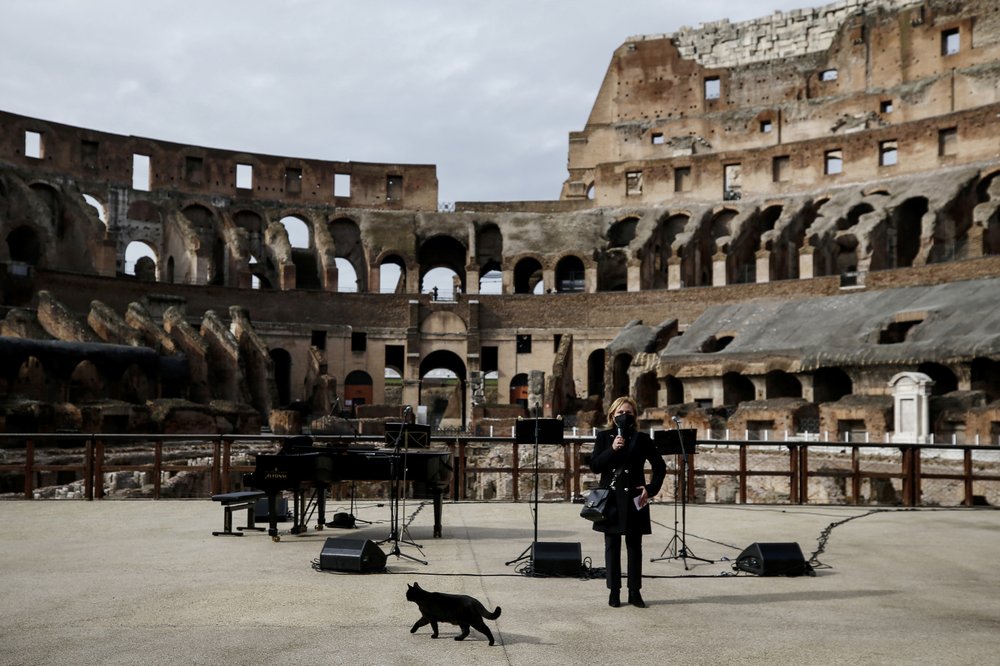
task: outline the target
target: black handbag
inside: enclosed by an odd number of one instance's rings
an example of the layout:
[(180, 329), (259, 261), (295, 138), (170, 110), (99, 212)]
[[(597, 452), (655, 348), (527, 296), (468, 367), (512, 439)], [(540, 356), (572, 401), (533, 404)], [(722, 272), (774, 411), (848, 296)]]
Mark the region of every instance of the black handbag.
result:
[(580, 513), (581, 517), (594, 522), (602, 522), (607, 519), (612, 494), (615, 488), (615, 484), (621, 472), (620, 467), (608, 487), (600, 487), (592, 489), (588, 494)]

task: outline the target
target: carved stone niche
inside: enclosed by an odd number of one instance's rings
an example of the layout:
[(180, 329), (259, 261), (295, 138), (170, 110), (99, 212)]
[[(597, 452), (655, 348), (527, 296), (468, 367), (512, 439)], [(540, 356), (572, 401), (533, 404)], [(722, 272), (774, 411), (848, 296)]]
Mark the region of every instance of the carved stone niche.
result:
[(917, 372), (903, 372), (895, 375), (889, 382), (894, 400), (894, 412), (895, 430), (892, 437), (893, 443), (931, 443), (932, 439), (929, 430), (929, 398), (934, 381), (925, 374)]

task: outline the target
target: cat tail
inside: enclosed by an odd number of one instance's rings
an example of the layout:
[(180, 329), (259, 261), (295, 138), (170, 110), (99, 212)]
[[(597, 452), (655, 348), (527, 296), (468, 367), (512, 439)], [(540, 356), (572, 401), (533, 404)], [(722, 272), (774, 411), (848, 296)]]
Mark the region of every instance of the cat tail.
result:
[(494, 620), (500, 616), (501, 612), (501, 607), (498, 606), (492, 613), (488, 612), (487, 613), (484, 608), (483, 616), (487, 619)]

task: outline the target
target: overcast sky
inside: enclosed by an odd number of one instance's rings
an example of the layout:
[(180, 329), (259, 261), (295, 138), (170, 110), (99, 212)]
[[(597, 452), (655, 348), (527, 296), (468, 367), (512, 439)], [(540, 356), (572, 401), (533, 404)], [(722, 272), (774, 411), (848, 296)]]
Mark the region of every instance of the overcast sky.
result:
[(437, 164), (440, 202), (557, 198), (566, 173), (568, 133), (583, 129), (613, 51), (632, 35), (675, 32), (678, 28), (728, 18), (734, 22), (827, 3), (801, 0), (657, 0), (494, 0), (375, 0), (4, 0), (0, 20), (0, 109), (112, 133), (142, 136), (201, 146), (327, 160)]

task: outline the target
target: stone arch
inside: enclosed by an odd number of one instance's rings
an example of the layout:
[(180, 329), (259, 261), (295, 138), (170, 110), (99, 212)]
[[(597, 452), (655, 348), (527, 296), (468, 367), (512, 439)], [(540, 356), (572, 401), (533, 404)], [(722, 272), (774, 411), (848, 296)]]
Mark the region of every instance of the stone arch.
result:
[(475, 260), (481, 274), (484, 267), (488, 265), (500, 265), (503, 261), (503, 236), (498, 224), (491, 222), (477, 226), (475, 233), (476, 243), (475, 242), (476, 253)]
[(633, 358), (631, 354), (625, 353), (619, 353), (613, 357), (611, 364), (611, 393), (608, 397), (613, 400), (619, 396), (627, 395), (631, 395), (631, 390), (628, 371), (631, 365)]
[(685, 213), (666, 214), (659, 220), (651, 237), (643, 256), (642, 270), (643, 274), (643, 285), (653, 289), (669, 287), (669, 272), (670, 260), (674, 255), (673, 246), (686, 227), (690, 219), (689, 215)]
[(134, 404), (144, 404), (149, 400), (156, 397), (155, 386), (146, 372), (133, 362), (126, 368), (118, 382), (119, 386), (118, 391), (120, 400)]
[(587, 366), (587, 396), (603, 396), (605, 387), (605, 349), (595, 349), (588, 357)]
[[(182, 213), (194, 227), (199, 234), (214, 234), (215, 226), (215, 215), (213, 211), (204, 205), (197, 203), (193, 203), (186, 206), (182, 209)], [(138, 208), (141, 203), (148, 204), (148, 202), (134, 202), (133, 207)], [(143, 211), (148, 212), (149, 208), (143, 205)], [(132, 210), (130, 207), (130, 217)], [(135, 219), (143, 219), (141, 218), (132, 218)]]
[(972, 390), (982, 391), (986, 396), (987, 402), (992, 402), (1000, 399), (1000, 362), (985, 357), (977, 357), (972, 360), (970, 367), (970, 386)]
[(664, 386), (666, 397), (666, 405), (676, 405), (684, 403), (684, 388), (682, 380), (672, 375), (668, 375), (664, 380)]
[(255, 211), (249, 210), (238, 210), (233, 215), (233, 223), (236, 228), (245, 232), (247, 240), (249, 253), (256, 256), (262, 256), (266, 223), (263, 217)]
[(727, 372), (722, 376), (723, 390), (723, 404), (728, 406), (737, 405), (741, 403), (754, 400), (756, 396), (756, 391), (753, 382), (747, 377), (737, 372)]
[(562, 257), (557, 263), (555, 269), (555, 291), (562, 293), (569, 292), (581, 292), (585, 290), (586, 285), (584, 263), (578, 256), (570, 254)]
[(36, 182), (31, 184), (29, 188), (40, 208), (44, 210), (44, 215), (35, 215), (32, 219), (38, 223), (43, 223), (44, 227), (51, 230), (56, 238), (62, 238), (66, 230), (62, 222), (63, 216), (62, 212), (63, 208), (60, 199), (60, 192), (48, 183), (42, 182)]
[(158, 264), (158, 260), (156, 248), (146, 241), (140, 240), (133, 240), (125, 247), (124, 256), (124, 274), (134, 276), (142, 281), (151, 282), (156, 281), (156, 271)]
[(372, 404), (374, 398), (373, 381), (371, 375), (365, 371), (361, 370), (355, 370), (348, 373), (344, 380), (343, 392), (345, 403), (350, 405), (353, 411), (360, 405)]
[[(913, 266), (920, 249), (923, 225), (923, 219), (929, 208), (928, 199), (924, 197), (915, 197), (905, 201), (895, 209), (890, 217), (890, 231), (886, 240), (886, 244), (892, 254), (894, 268)], [(935, 253), (933, 249), (928, 261), (934, 261), (933, 257)]]
[(408, 273), (406, 261), (401, 253), (394, 251), (385, 251), (377, 258), (375, 263), (379, 270), (379, 293), (407, 293), (407, 279)]
[(75, 366), (69, 378), (69, 402), (76, 404), (94, 402), (104, 397), (104, 382), (96, 365), (88, 360), (84, 360)]
[(946, 366), (938, 363), (928, 362), (919, 364), (916, 371), (926, 375), (932, 379), (934, 383), (931, 389), (931, 395), (936, 396), (943, 395), (958, 390), (958, 379), (956, 373)]
[(816, 404), (823, 403), (835, 402), (846, 396), (853, 395), (853, 382), (849, 375), (840, 368), (832, 367), (828, 368), (821, 368), (813, 372), (813, 399)]
[(47, 376), (46, 369), (38, 358), (34, 356), (28, 356), (18, 369), (16, 384), (16, 393), (30, 399), (42, 401), (48, 398)]
[(519, 259), (514, 267), (514, 281), (513, 288), (515, 294), (527, 294), (538, 293), (539, 289), (544, 290), (543, 266), (539, 259), (532, 256)]
[(528, 408), (529, 392), (529, 377), (527, 373), (519, 373), (514, 375), (511, 379), (509, 390), (509, 400), (510, 404), (518, 404), (525, 408)]
[(45, 267), (43, 248), (43, 241), (37, 229), (28, 225), (22, 225), (9, 232), (6, 239), (9, 257), (12, 261), (25, 263), (37, 267)]
[(765, 377), (765, 394), (767, 399), (790, 398), (802, 398), (802, 385), (798, 378), (793, 374), (780, 370), (774, 370), (767, 373)]
[(284, 406), (290, 404), (292, 400), (291, 386), (292, 358), (290, 353), (286, 350), (282, 348), (271, 348), (268, 353), (273, 365), (274, 380), (277, 393), (277, 404)]
[[(438, 428), (445, 424), (461, 427), (466, 423), (467, 406), (466, 402), (467, 370), (465, 363), (458, 354), (447, 350), (436, 350), (425, 356), (421, 361), (419, 372), (421, 382), (420, 393), (420, 404), (427, 407), (428, 421), (433, 428)], [(450, 376), (433, 377), (441, 374)]]
[(484, 294), (502, 294), (502, 282), (503, 278), (502, 265), (500, 262), (489, 261), (481, 265), (479, 271), (479, 293)]
[(607, 235), (610, 248), (626, 248), (635, 239), (639, 218), (635, 216), (629, 216), (613, 223), (610, 227)]
[(645, 410), (655, 408), (658, 400), (658, 384), (655, 372), (652, 371), (643, 373), (636, 379), (635, 396), (639, 412), (641, 413)]
[(89, 206), (94, 209), (98, 219), (106, 230), (108, 218), (106, 203), (96, 196), (88, 193), (82, 193), (82, 197)]
[(340, 217), (331, 221), (327, 226), (334, 243), (335, 257), (346, 260), (352, 266), (357, 278), (357, 289), (360, 293), (369, 291), (367, 276), (368, 272), (367, 259), (364, 248), (360, 227), (352, 218)]
[(453, 273), (461, 290), (467, 291), (465, 281), (465, 271), (467, 252), (465, 245), (451, 235), (440, 234), (424, 240), (418, 251), (419, 277), (422, 289), (424, 285), (424, 279), (431, 270), (438, 268), (444, 268)]

